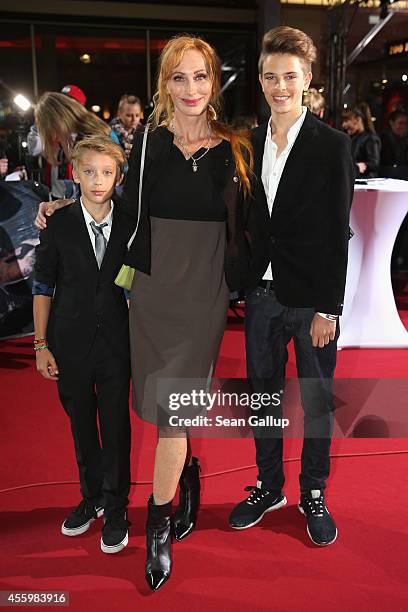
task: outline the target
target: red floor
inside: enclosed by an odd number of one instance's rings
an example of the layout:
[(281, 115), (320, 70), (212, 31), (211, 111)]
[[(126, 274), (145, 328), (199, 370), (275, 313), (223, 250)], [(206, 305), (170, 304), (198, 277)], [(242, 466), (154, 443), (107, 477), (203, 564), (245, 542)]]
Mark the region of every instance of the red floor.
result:
[[(1, 417), (0, 514), (1, 553), (0, 560), (0, 590), (70, 591), (70, 610), (174, 610), (179, 609), (206, 610), (346, 611), (395, 611), (408, 609), (408, 529), (405, 510), (408, 505), (406, 458), (408, 439), (346, 439), (333, 441), (332, 469), (327, 498), (340, 530), (338, 540), (328, 548), (314, 548), (307, 536), (303, 517), (296, 511), (300, 442), (288, 439), (285, 449), (288, 507), (267, 515), (260, 525), (243, 532), (231, 531), (227, 525), (227, 517), (234, 503), (244, 496), (243, 487), (255, 482), (253, 443), (249, 440), (202, 439), (193, 441), (203, 466), (203, 502), (197, 530), (185, 541), (174, 546), (174, 574), (163, 590), (153, 594), (145, 586), (143, 573), (145, 502), (150, 491), (155, 437), (153, 429), (133, 416), (133, 479), (141, 483), (132, 488), (130, 512), (131, 536), (127, 549), (118, 555), (105, 555), (100, 551), (98, 523), (81, 537), (69, 539), (59, 533), (60, 524), (67, 512), (78, 500), (78, 484), (68, 484), (77, 479), (67, 420), (59, 405), (53, 384), (42, 380), (34, 370), (31, 343), (30, 338), (0, 342)], [(406, 350), (342, 350), (338, 356), (337, 376), (406, 378), (408, 374)], [(225, 335), (217, 371), (219, 377), (245, 376), (243, 326), (233, 318)], [(288, 375), (295, 376), (294, 358), (291, 350)]]

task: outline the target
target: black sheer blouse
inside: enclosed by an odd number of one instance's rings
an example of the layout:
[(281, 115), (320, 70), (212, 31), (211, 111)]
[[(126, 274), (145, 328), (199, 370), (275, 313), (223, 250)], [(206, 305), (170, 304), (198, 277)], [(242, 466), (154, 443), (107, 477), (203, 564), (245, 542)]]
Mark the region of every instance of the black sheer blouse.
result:
[[(151, 239), (150, 216), (169, 218), (204, 220), (226, 220), (227, 248), (225, 263), (225, 278), (230, 290), (238, 290), (246, 287), (249, 262), (248, 246), (244, 234), (244, 197), (239, 181), (229, 143), (223, 141), (198, 162), (199, 170), (195, 173), (184, 172), (182, 177), (178, 176), (181, 168), (191, 165), (191, 160), (185, 160), (181, 152), (173, 143), (173, 135), (166, 127), (160, 127), (148, 134), (142, 189), (142, 202), (139, 228), (124, 263), (150, 275), (151, 267)], [(136, 135), (129, 162), (129, 166), (120, 207), (128, 214), (134, 218), (138, 216), (138, 196), (143, 132)], [(196, 187), (193, 179), (198, 179)]]

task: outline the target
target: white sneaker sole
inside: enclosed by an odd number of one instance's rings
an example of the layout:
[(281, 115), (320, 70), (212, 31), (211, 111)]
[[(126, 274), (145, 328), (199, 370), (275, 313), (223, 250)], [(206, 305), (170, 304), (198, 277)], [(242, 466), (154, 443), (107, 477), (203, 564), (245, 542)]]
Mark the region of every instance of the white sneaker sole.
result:
[(234, 529), (237, 530), (242, 530), (250, 528), (254, 526), (260, 522), (266, 513), (271, 512), (275, 510), (277, 510), (283, 507), (287, 504), (287, 498), (284, 496), (282, 500), (280, 502), (273, 506), (265, 510), (263, 514), (255, 521), (252, 523), (245, 526), (241, 527), (234, 526), (230, 524), (229, 526)]
[[(75, 528), (69, 528), (65, 527), (65, 520), (61, 527), (61, 533), (66, 536), (73, 537), (80, 535), (86, 532), (90, 527), (92, 523), (97, 519), (92, 518), (82, 526)], [(100, 518), (104, 512), (103, 508), (97, 508), (97, 517)]]
[(105, 545), (101, 536), (101, 543), (100, 541), (102, 553), (103, 552), (109, 554), (113, 554), (119, 552), (125, 548), (127, 546), (128, 542), (128, 533), (126, 533), (126, 536), (119, 544), (112, 546)]
[[(337, 539), (338, 531), (336, 527), (336, 532), (334, 537), (330, 542), (322, 543), (316, 542), (312, 537), (309, 530), (309, 528), (307, 525), (307, 532), (310, 539), (315, 545), (323, 547), (332, 544)], [(298, 508), (300, 512), (303, 516), (307, 516), (306, 515), (303, 509), (299, 504)]]

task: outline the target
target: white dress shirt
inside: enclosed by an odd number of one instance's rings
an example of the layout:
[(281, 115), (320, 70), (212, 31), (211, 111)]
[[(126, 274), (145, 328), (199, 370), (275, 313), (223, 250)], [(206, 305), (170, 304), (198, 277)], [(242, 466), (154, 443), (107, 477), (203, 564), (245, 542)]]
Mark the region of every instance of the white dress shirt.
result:
[(111, 231), (112, 226), (113, 204), (112, 199), (110, 203), (111, 208), (107, 216), (100, 222), (96, 222), (95, 220), (87, 210), (83, 204), (81, 196), (80, 201), (82, 210), (85, 220), (89, 236), (95, 255), (96, 257), (96, 249), (95, 245), (96, 241), (96, 237), (93, 231), (90, 226), (91, 222), (95, 222), (97, 226), (103, 223), (108, 223), (104, 228), (102, 228), (102, 232), (107, 242), (109, 242)]
[[(271, 124), (271, 118), (269, 122), (265, 141), (262, 168), (262, 180), (267, 200), (270, 216), (272, 213), (273, 205), (284, 168), (289, 155), (305, 119), (307, 108), (302, 106), (302, 114), (290, 128), (287, 135), (287, 144), (285, 148), (277, 158), (278, 147), (272, 139)], [(268, 268), (263, 277), (264, 280), (273, 280), (271, 263), (270, 262)]]

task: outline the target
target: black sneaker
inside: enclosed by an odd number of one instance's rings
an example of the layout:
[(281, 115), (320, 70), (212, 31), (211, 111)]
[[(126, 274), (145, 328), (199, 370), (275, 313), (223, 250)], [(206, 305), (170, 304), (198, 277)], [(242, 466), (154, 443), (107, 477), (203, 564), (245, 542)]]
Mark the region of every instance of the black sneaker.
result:
[(122, 509), (118, 509), (105, 514), (104, 521), (104, 525), (102, 529), (101, 544), (101, 550), (104, 552), (110, 554), (119, 552), (128, 545), (128, 527), (130, 524), (127, 520), (127, 515), (126, 510)]
[(103, 516), (103, 508), (99, 506), (96, 506), (88, 500), (83, 499), (74, 511), (73, 510), (66, 520), (62, 523), (61, 530), (62, 534), (69, 536), (77, 536), (87, 531), (96, 518)]
[(250, 486), (246, 487), (244, 491), (252, 491), (248, 498), (239, 503), (232, 511), (229, 518), (229, 525), (235, 529), (245, 529), (253, 526), (260, 522), (266, 512), (276, 510), (286, 505), (287, 501), (286, 497), (281, 493), (271, 492), (258, 486), (260, 483), (258, 482), (256, 487)]
[(322, 490), (312, 490), (306, 493), (302, 493), (300, 501), (298, 505), (299, 510), (307, 519), (307, 532), (310, 538), (316, 545), (325, 546), (334, 542), (337, 537), (337, 529), (334, 521), (327, 509), (324, 503), (324, 496)]

